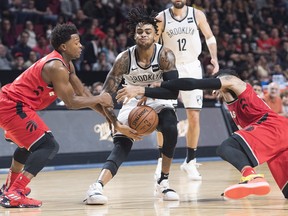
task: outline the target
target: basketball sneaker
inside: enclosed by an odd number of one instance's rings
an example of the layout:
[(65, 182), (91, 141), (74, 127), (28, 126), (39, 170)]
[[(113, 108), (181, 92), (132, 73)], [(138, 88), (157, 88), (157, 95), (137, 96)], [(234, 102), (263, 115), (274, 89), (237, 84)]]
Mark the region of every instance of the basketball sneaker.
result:
[(196, 159), (191, 160), (188, 164), (186, 161), (186, 158), (185, 160), (181, 166), (180, 167), (181, 170), (186, 172), (188, 176), (189, 179), (192, 180), (196, 181), (200, 181), (202, 180), (202, 176), (200, 174), (197, 169), (201, 164), (197, 163), (196, 164)]
[[(25, 187), (23, 194), (26, 196), (27, 196), (31, 193), (31, 189), (29, 187)], [(2, 196), (3, 195), (5, 190), (6, 190), (6, 184), (3, 184), (0, 190), (0, 196)]]
[(270, 187), (268, 183), (264, 178), (264, 175), (260, 174), (253, 174), (246, 177), (242, 177), (239, 184), (232, 185), (225, 189), (223, 196), (232, 199), (238, 199), (246, 197), (246, 196), (254, 194), (255, 195), (265, 195), (269, 193), (270, 191)]
[(33, 208), (40, 207), (42, 204), (42, 202), (38, 200), (26, 197), (21, 190), (15, 190), (13, 191), (5, 191), (2, 197), (2, 199), (0, 205), (6, 208)]
[(103, 195), (103, 188), (101, 184), (97, 182), (98, 183), (92, 183), (94, 184), (90, 185), (88, 190), (86, 194), (86, 196), (83, 202), (88, 205), (103, 205), (107, 203), (108, 202), (108, 198), (107, 197)]
[(156, 182), (155, 187), (154, 196), (158, 198), (162, 198), (165, 201), (178, 201), (179, 199), (179, 195), (172, 189), (170, 189), (169, 184), (169, 183), (168, 179), (165, 179), (161, 181), (159, 185), (158, 182)]
[(154, 180), (156, 181), (161, 177), (162, 163), (162, 158), (158, 158), (157, 166), (154, 174)]

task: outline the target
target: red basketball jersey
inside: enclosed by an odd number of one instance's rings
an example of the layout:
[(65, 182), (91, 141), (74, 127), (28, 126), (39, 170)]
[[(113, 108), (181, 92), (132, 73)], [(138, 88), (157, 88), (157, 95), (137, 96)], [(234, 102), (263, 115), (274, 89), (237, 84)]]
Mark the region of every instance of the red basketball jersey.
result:
[(247, 86), (246, 90), (239, 95), (237, 100), (231, 103), (227, 104), (227, 107), (233, 119), (237, 126), (239, 126), (243, 128), (255, 122), (256, 122), (267, 113), (269, 113), (269, 116), (278, 116), (278, 114), (277, 114), (271, 110), (267, 104), (255, 93), (251, 85), (250, 84), (246, 84)]
[(8, 84), (2, 87), (2, 92), (6, 94), (8, 98), (16, 102), (21, 102), (27, 106), (34, 110), (41, 110), (45, 108), (51, 104), (58, 97), (54, 92), (53, 86), (50, 86), (43, 80), (41, 75), (42, 69), (47, 62), (57, 59), (61, 61), (65, 67), (69, 68), (65, 63), (63, 57), (56, 51), (54, 51), (49, 54), (36, 62), (15, 79), (11, 84)]

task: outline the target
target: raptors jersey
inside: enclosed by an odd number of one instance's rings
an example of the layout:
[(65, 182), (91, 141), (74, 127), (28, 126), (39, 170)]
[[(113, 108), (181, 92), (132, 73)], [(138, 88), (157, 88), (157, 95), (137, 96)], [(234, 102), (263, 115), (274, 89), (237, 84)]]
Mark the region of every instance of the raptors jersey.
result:
[(164, 26), (162, 34), (161, 33), (160, 43), (169, 48), (173, 51), (175, 55), (177, 60), (176, 64), (183, 63), (193, 62), (197, 60), (201, 52), (202, 48), (199, 32), (195, 17), (195, 12), (193, 7), (187, 7), (187, 13), (185, 17), (181, 20), (176, 20), (173, 15), (171, 8), (164, 10)]
[(123, 76), (125, 80), (125, 84), (127, 84), (141, 86), (145, 87), (154, 82), (161, 81), (162, 81), (163, 74), (162, 76), (163, 71), (160, 69), (159, 60), (159, 56), (161, 49), (162, 51), (162, 46), (159, 44), (155, 44), (154, 51), (154, 56), (152, 57), (151, 64), (146, 68), (141, 67), (137, 62), (136, 47), (137, 46), (134, 46), (128, 49), (129, 55), (130, 65), (128, 71), (128, 73)]
[(269, 113), (270, 118), (275, 116), (278, 117), (278, 114), (277, 114), (271, 110), (265, 102), (260, 98), (257, 96), (250, 84), (246, 84), (247, 86), (246, 90), (241, 94), (239, 95), (237, 100), (229, 104), (227, 104), (227, 107), (234, 121), (238, 127), (243, 128), (257, 121), (262, 118), (265, 114)]
[(48, 85), (42, 78), (41, 73), (44, 66), (47, 62), (54, 60), (60, 60), (67, 69), (69, 69), (68, 65), (66, 65), (63, 58), (56, 50), (39, 60), (26, 70), (10, 84), (5, 85), (2, 89), (2, 92), (11, 100), (16, 102), (20, 102), (34, 110), (41, 110), (45, 108), (53, 102), (57, 97), (54, 92), (53, 86)]
[(258, 97), (252, 88), (248, 83), (246, 90), (238, 96), (238, 100), (228, 105), (228, 108), (236, 124), (243, 128), (235, 132), (238, 136), (233, 135), (234, 138), (240, 143), (253, 165), (254, 166), (267, 162), (270, 170), (274, 178), (285, 197), (288, 198), (288, 140), (288, 119), (272, 111), (264, 101)]

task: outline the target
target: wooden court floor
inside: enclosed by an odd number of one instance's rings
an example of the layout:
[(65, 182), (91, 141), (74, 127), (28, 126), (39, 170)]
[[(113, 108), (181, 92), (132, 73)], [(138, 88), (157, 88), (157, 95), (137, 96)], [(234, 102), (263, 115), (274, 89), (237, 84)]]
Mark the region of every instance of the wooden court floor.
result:
[[(224, 200), (220, 195), (226, 187), (237, 182), (240, 176), (231, 165), (222, 161), (209, 161), (203, 162), (199, 169), (203, 177), (202, 182), (197, 182), (189, 181), (184, 173), (179, 169), (180, 163), (174, 163), (170, 175), (170, 186), (177, 191), (180, 196), (180, 202), (164, 202), (153, 197), (153, 193), (154, 183), (153, 176), (156, 165), (126, 166), (121, 167), (117, 175), (105, 188), (104, 192), (108, 196), (109, 200), (108, 204), (103, 206), (87, 206), (82, 203), (83, 198), (88, 187), (97, 177), (101, 169), (97, 168), (72, 170), (50, 171), (42, 171), (30, 184), (32, 190), (31, 197), (39, 199), (43, 201), (43, 207), (35, 209), (7, 209), (0, 207), (0, 216), (91, 216), (103, 216), (107, 215), (128, 216), (172, 216), (177, 215), (186, 216), (261, 216), (265, 215), (274, 216), (288, 216), (288, 200), (284, 199), (281, 193), (268, 170), (266, 165), (261, 166), (256, 170), (260, 173), (264, 173), (272, 188), (271, 192), (265, 196), (253, 196), (239, 200)], [(0, 174), (0, 182), (4, 182), (6, 178), (6, 174)]]

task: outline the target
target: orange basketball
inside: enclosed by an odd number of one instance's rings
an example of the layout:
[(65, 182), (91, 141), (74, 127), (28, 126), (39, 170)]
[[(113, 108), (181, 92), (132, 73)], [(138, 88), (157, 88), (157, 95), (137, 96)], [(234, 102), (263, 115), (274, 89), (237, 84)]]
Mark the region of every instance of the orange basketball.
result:
[(128, 118), (128, 123), (131, 128), (136, 130), (140, 135), (147, 135), (153, 132), (156, 128), (158, 124), (159, 118), (158, 120), (158, 115), (154, 109), (149, 106), (145, 105), (139, 105), (141, 106), (137, 106), (130, 111)]

